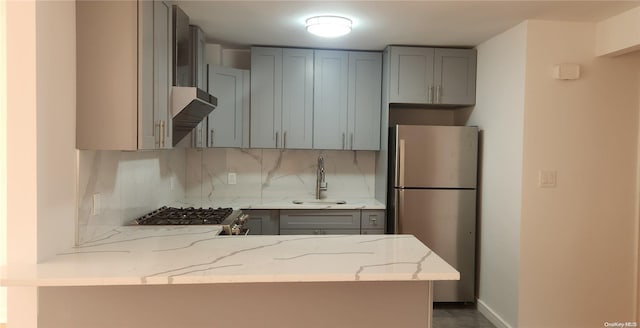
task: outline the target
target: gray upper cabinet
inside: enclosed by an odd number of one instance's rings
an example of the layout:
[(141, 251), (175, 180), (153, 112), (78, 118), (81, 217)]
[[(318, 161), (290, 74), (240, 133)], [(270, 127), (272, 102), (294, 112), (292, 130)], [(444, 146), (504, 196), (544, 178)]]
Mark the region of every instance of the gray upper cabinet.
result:
[(307, 49), (283, 49), (283, 56), (282, 119), (282, 148), (297, 149), (308, 149), (312, 148), (313, 134), (313, 102), (314, 82), (313, 78), (314, 74), (314, 51)]
[(251, 50), (251, 90), (250, 147), (255, 148), (276, 148), (282, 126), (281, 127), (282, 104), (282, 48), (273, 48), (253, 47)]
[(314, 119), (313, 138), (313, 149), (346, 149), (347, 145), (347, 123), (348, 117), (347, 113), (348, 101), (348, 52), (342, 51), (320, 50), (315, 50), (314, 81), (314, 98), (313, 115)]
[(380, 146), (382, 55), (376, 52), (356, 52), (317, 50), (315, 54), (314, 91), (314, 133), (313, 148), (321, 149), (379, 150)]
[(250, 148), (295, 148), (308, 149), (312, 148), (313, 101), (313, 50), (254, 47), (251, 51), (251, 96)]
[(458, 49), (411, 47), (392, 46), (387, 49), (390, 56), (390, 74), (389, 79), (390, 103), (397, 103), (441, 105), (452, 105), (462, 106), (475, 104), (476, 58), (476, 49)]
[(244, 97), (243, 86), (243, 70), (233, 68), (217, 66), (209, 66), (209, 93), (216, 94), (218, 99), (218, 107), (208, 115), (208, 147), (234, 147), (238, 148), (242, 147), (243, 133), (243, 109)]
[(349, 144), (348, 148), (354, 150), (380, 150), (381, 95), (382, 67), (382, 54), (375, 52), (349, 52), (348, 100), (348, 128)]
[(435, 70), (434, 83), (437, 88), (436, 91), (436, 103), (441, 104), (470, 105), (475, 104), (476, 84), (476, 60), (477, 52), (473, 49), (452, 49), (436, 48), (434, 55), (434, 72)]
[(390, 102), (409, 103), (431, 103), (433, 88), (433, 74), (434, 48), (398, 47), (394, 46), (389, 48), (391, 61), (390, 66)]
[(171, 40), (172, 17), (171, 6), (163, 1), (122, 2), (118, 1), (77, 1), (76, 6), (77, 104), (77, 124), (76, 147), (81, 149), (126, 150), (171, 148), (171, 128), (172, 112), (170, 107), (172, 72), (172, 44)]

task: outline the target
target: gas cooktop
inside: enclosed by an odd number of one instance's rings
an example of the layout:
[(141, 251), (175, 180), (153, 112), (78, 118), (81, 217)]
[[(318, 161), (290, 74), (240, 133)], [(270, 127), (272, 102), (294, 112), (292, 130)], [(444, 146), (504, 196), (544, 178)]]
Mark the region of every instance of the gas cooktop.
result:
[(193, 208), (195, 207), (182, 208), (168, 207), (164, 206), (159, 209), (153, 211), (139, 218), (135, 219), (135, 223), (141, 225), (212, 225), (223, 224), (233, 221), (237, 215), (231, 215), (235, 213), (232, 208)]

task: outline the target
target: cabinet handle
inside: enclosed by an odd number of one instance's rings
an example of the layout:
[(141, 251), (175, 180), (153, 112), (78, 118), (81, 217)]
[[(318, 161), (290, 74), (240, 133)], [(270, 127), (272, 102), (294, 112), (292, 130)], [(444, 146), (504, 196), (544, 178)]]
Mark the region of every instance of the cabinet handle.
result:
[(198, 145), (201, 149), (203, 146), (203, 130), (201, 127), (199, 130), (199, 136)]
[(162, 140), (161, 123), (163, 121), (159, 121), (156, 123), (157, 129), (158, 127), (157, 136), (158, 136), (156, 144), (159, 149), (162, 145)]
[(436, 88), (436, 103), (441, 103), (441, 85), (438, 85)]
[(433, 103), (433, 85), (430, 85), (428, 88), (428, 93), (427, 102), (429, 103)]
[(345, 133), (342, 133), (342, 149), (345, 149)]
[(350, 149), (353, 150), (354, 148), (354, 135), (352, 132), (350, 135)]
[(278, 143), (279, 139), (279, 132), (276, 132), (275, 135), (275, 148), (278, 148), (279, 142)]
[(284, 148), (288, 147), (286, 145), (287, 137), (286, 139), (287, 135), (287, 133), (285, 130), (283, 133), (283, 148)]
[(165, 122), (166, 121), (162, 120), (160, 122), (160, 129), (161, 133), (160, 138), (160, 148), (165, 148), (165, 142), (166, 144), (165, 137)]

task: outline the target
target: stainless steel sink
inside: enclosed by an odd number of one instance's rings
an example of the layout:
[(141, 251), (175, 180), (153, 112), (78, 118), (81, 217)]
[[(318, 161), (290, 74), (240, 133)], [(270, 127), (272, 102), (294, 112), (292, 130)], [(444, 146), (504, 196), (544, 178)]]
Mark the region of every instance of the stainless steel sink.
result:
[(328, 205), (339, 205), (346, 204), (347, 202), (343, 200), (293, 200), (292, 203), (295, 204), (301, 205), (306, 204), (315, 205), (319, 204)]

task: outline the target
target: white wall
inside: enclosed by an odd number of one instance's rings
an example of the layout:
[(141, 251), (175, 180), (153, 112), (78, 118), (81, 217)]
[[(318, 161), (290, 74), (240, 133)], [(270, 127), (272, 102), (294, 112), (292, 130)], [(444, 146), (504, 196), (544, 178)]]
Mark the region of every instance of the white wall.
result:
[(527, 24), (523, 23), (485, 42), (478, 46), (477, 96), (476, 105), (466, 125), (478, 125), (481, 131), (480, 191), (478, 244), (479, 248), (479, 275), (478, 298), (479, 309), (498, 325), (516, 327), (518, 320), (518, 304), (519, 296), (518, 287), (520, 235), (521, 181), (525, 67), (525, 60)]
[[(595, 24), (566, 22), (530, 21), (528, 25), (523, 169), (522, 174), (522, 203), (519, 298), (519, 327), (602, 327), (605, 321), (635, 321), (636, 245), (636, 154), (638, 143), (638, 73), (639, 55), (613, 58), (598, 58), (594, 57), (595, 41)], [(551, 73), (554, 65), (567, 62), (581, 64), (582, 78), (572, 81), (553, 80)], [(538, 170), (557, 170), (557, 188), (538, 188)]]

